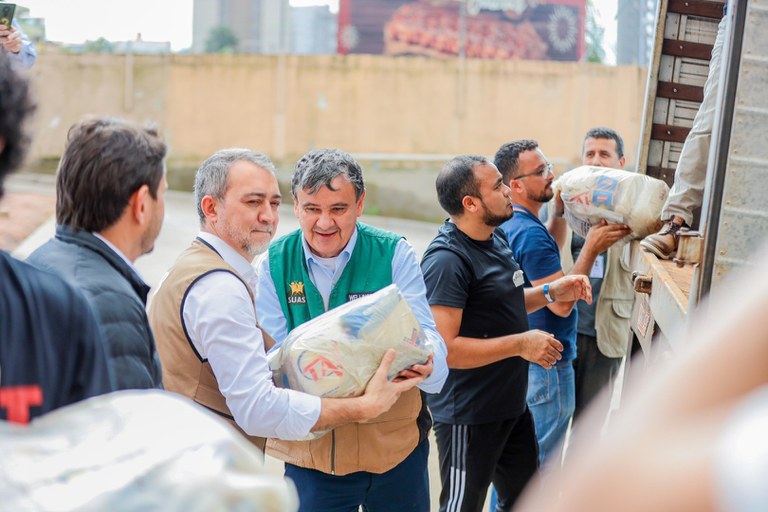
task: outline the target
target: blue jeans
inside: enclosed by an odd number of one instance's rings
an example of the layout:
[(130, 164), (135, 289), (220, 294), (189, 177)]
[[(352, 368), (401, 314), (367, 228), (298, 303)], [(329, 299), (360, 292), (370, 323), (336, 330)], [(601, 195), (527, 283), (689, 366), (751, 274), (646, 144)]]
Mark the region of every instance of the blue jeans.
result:
[(293, 481), (297, 489), (300, 503), (298, 512), (357, 512), (360, 505), (365, 512), (385, 512), (389, 511), (408, 512), (430, 512), (429, 484), (427, 466), (429, 451), (429, 440), (423, 440), (405, 460), (390, 470), (382, 474), (359, 472), (338, 476), (285, 463), (285, 476)]
[(575, 408), (575, 384), (574, 371), (570, 361), (565, 362), (561, 361), (549, 371), (536, 364), (529, 364), (529, 374), (527, 402), (533, 416), (539, 447), (539, 459), (541, 467), (545, 468), (548, 463), (557, 463), (556, 459), (560, 453), (558, 447), (563, 438)]

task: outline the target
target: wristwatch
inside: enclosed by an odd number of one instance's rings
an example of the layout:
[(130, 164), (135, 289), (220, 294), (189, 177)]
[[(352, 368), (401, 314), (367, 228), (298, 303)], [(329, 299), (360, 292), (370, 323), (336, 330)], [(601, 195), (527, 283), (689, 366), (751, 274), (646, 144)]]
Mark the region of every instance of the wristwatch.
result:
[(550, 294), (550, 283), (545, 283), (543, 287), (543, 292), (546, 299), (549, 303), (551, 303), (555, 302), (555, 300)]

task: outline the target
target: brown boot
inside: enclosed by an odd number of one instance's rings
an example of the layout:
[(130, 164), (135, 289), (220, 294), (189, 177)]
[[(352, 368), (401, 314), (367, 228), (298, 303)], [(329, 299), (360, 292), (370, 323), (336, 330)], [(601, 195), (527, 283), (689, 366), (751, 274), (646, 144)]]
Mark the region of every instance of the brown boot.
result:
[(682, 218), (676, 216), (671, 220), (665, 224), (659, 232), (647, 236), (640, 242), (640, 246), (646, 251), (651, 253), (662, 259), (670, 259), (676, 251), (678, 244), (678, 233), (681, 228), (687, 227)]

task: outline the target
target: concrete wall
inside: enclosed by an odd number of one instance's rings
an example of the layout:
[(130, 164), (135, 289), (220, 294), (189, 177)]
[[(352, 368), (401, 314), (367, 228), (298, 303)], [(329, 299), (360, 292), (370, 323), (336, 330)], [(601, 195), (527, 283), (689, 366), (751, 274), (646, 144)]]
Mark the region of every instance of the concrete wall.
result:
[(369, 56), (147, 56), (69, 55), (44, 53), (33, 71), (39, 101), (33, 157), (57, 156), (61, 150), (68, 126), (84, 115), (114, 115), (159, 124), (171, 146), (171, 160), (197, 162), (221, 146), (247, 146), (267, 152), (277, 160), (296, 158), (312, 147), (338, 147), (354, 153), (471, 153), (492, 154), (503, 141), (525, 137), (538, 139), (548, 157), (576, 161), (583, 131), (599, 123), (617, 128), (626, 139), (629, 162), (635, 161), (646, 73), (638, 67), (607, 67), (583, 63), (459, 61)]

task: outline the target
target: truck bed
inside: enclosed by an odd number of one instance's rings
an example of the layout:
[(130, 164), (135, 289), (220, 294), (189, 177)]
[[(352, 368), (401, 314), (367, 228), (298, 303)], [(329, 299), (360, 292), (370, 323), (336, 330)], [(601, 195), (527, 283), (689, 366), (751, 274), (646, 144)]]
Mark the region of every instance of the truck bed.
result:
[(641, 250), (638, 242), (632, 242), (631, 252), (632, 266), (639, 275), (647, 276), (652, 280), (652, 294), (637, 293), (631, 321), (632, 328), (646, 354), (651, 354), (651, 339), (657, 332), (668, 333), (672, 332), (675, 327), (686, 320), (689, 303), (689, 299), (694, 272), (694, 267), (689, 265), (680, 268), (672, 260), (660, 260), (655, 256)]

